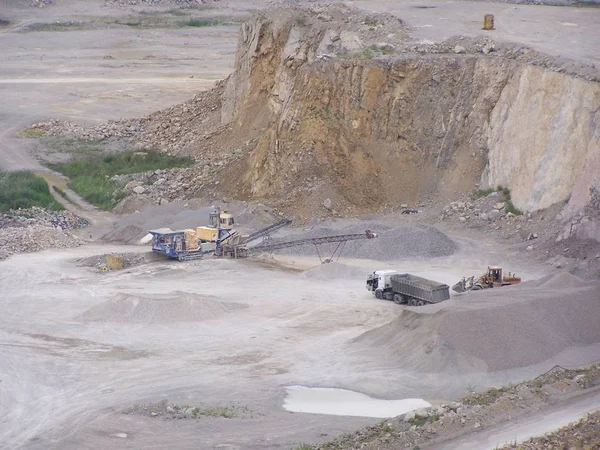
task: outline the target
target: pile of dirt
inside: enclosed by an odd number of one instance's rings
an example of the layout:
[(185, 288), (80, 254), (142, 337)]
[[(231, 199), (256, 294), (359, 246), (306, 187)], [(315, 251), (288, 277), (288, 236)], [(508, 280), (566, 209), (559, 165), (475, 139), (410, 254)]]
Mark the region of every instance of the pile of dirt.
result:
[(30, 253), (55, 248), (70, 248), (80, 246), (86, 242), (67, 231), (56, 228), (40, 225), (31, 225), (26, 227), (14, 227), (0, 228), (0, 260), (7, 259), (10, 255), (20, 253)]
[(322, 264), (304, 272), (301, 276), (306, 279), (324, 281), (341, 280), (350, 279), (354, 280), (359, 279), (364, 279), (366, 271), (361, 269), (336, 262), (330, 262), (332, 263)]
[[(566, 274), (545, 281), (540, 287), (522, 286), (477, 292), (418, 311), (403, 310), (401, 315), (390, 323), (365, 333), (349, 343), (349, 348), (373, 355), (378, 355), (387, 362), (394, 361), (399, 367), (430, 373), (462, 374), (494, 372), (530, 366), (547, 360), (568, 348), (588, 345), (600, 342), (600, 310), (598, 302), (600, 282), (588, 283)], [(570, 286), (561, 286), (566, 280)]]
[(141, 296), (125, 294), (121, 294), (110, 300), (89, 309), (78, 318), (85, 322), (108, 322), (142, 324), (164, 324), (184, 322), (198, 322), (213, 319), (248, 306), (241, 304), (221, 301), (215, 298), (182, 292), (174, 292), (168, 295), (156, 296)]
[[(407, 258), (428, 258), (446, 256), (453, 254), (458, 250), (458, 246), (452, 239), (436, 228), (426, 225), (405, 225), (393, 228), (378, 224), (365, 223), (334, 230), (327, 228), (316, 228), (306, 233), (271, 240), (275, 243), (308, 238), (318, 238), (336, 235), (355, 234), (364, 234), (367, 229), (377, 233), (378, 237), (373, 239), (350, 241), (346, 243), (342, 251), (342, 256), (353, 258), (359, 258), (386, 261), (394, 261)], [(317, 256), (317, 250), (312, 246), (300, 246), (278, 251), (285, 254), (308, 256)], [(321, 249), (322, 255), (328, 256), (337, 247), (339, 243), (322, 244)]]

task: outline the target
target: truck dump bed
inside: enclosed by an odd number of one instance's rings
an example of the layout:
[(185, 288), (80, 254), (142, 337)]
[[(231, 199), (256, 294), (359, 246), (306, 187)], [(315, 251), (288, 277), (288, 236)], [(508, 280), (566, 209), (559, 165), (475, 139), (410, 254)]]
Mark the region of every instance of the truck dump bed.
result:
[(396, 293), (402, 294), (406, 296), (422, 300), (431, 303), (436, 303), (450, 299), (449, 289), (448, 285), (406, 273), (393, 275), (390, 278), (392, 290)]

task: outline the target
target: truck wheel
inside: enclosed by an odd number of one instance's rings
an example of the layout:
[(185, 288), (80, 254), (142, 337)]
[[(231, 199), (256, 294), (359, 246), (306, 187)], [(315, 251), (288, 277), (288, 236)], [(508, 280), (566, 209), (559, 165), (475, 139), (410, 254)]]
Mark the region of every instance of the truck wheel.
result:
[(383, 294), (381, 290), (376, 290), (375, 292), (375, 296), (377, 299), (381, 299), (383, 298)]
[(394, 302), (399, 305), (403, 303), (403, 296), (400, 294), (394, 294), (393, 299)]
[(424, 306), (425, 304), (425, 302), (421, 300), (419, 300), (418, 302), (417, 300), (416, 306)]

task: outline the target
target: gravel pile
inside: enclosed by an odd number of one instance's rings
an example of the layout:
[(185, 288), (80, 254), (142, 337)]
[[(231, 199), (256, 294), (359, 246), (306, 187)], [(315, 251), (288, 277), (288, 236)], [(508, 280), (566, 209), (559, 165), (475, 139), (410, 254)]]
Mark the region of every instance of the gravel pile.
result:
[(246, 308), (246, 305), (235, 303), (222, 302), (218, 299), (182, 292), (177, 292), (164, 296), (139, 296), (122, 294), (113, 299), (96, 306), (84, 312), (79, 319), (86, 322), (107, 322), (145, 324), (164, 324), (186, 322), (195, 322), (213, 319), (233, 311)]
[(8, 258), (10, 255), (18, 253), (29, 253), (54, 248), (70, 248), (82, 245), (84, 241), (68, 232), (60, 229), (41, 225), (31, 225), (26, 227), (14, 227), (0, 228), (0, 260)]
[[(106, 263), (106, 254), (102, 255), (96, 255), (86, 258), (82, 258), (77, 261), (81, 266), (88, 267), (94, 267), (100, 271), (104, 271), (108, 270)], [(122, 256), (123, 264), (123, 269), (140, 265), (146, 262), (146, 258), (144, 254), (140, 253), (123, 253), (118, 256)]]
[(361, 349), (370, 355), (376, 354), (388, 362), (395, 361), (405, 369), (412, 368), (421, 372), (457, 374), (494, 372), (530, 366), (548, 360), (568, 348), (600, 342), (600, 311), (598, 304), (599, 282), (590, 283), (569, 278), (569, 283), (577, 287), (559, 287), (565, 280), (565, 275), (559, 275), (537, 287), (512, 287), (472, 293), (446, 302), (434, 313), (436, 306), (424, 307), (418, 312), (406, 310), (395, 320), (379, 328), (364, 333), (350, 344), (353, 350)]
[(11, 210), (6, 213), (0, 213), (0, 228), (17, 227), (27, 227), (33, 225), (40, 225), (50, 227), (58, 228), (62, 230), (68, 230), (87, 227), (90, 224), (84, 219), (69, 211), (50, 211), (46, 209), (38, 207), (32, 207), (27, 209), (23, 209)]
[[(363, 234), (367, 229), (378, 234), (378, 238), (367, 240), (348, 241), (342, 253), (343, 257), (370, 259), (385, 261), (391, 261), (400, 260), (408, 257), (413, 258), (428, 258), (446, 256), (453, 254), (458, 250), (456, 243), (445, 234), (433, 227), (425, 225), (405, 225), (393, 228), (374, 223), (366, 223), (335, 230), (324, 228), (318, 228), (303, 234), (274, 239), (271, 242), (280, 242), (308, 238), (317, 238), (345, 234)], [(286, 254), (309, 256), (318, 255), (314, 246), (301, 246), (281, 250), (280, 252)], [(322, 244), (321, 254), (327, 256), (337, 247), (337, 243)]]

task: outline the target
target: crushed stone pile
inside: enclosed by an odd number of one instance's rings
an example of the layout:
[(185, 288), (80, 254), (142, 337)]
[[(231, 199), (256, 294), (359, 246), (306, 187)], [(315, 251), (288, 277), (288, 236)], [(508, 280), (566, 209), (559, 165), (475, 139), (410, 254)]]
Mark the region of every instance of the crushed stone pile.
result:
[(142, 324), (165, 324), (183, 322), (196, 322), (213, 319), (236, 310), (248, 307), (242, 304), (221, 301), (215, 298), (182, 292), (175, 292), (170, 294), (161, 296), (142, 296), (121, 294), (84, 312), (78, 319), (87, 322), (108, 322)]
[[(107, 255), (103, 254), (104, 255), (96, 255), (79, 259), (77, 261), (79, 265), (86, 267), (93, 267), (100, 271), (107, 271), (106, 258)], [(140, 253), (122, 253), (117, 254), (122, 257), (123, 265), (123, 269), (132, 267), (143, 264), (147, 261), (147, 255)]]
[(52, 211), (39, 207), (30, 207), (32, 208), (11, 210), (5, 213), (0, 213), (0, 228), (15, 227), (27, 227), (31, 225), (40, 225), (57, 228), (64, 230), (68, 230), (87, 227), (89, 225), (88, 221), (69, 211)]
[(40, 225), (31, 225), (26, 227), (14, 227), (0, 228), (0, 260), (7, 259), (10, 255), (20, 253), (29, 253), (54, 248), (70, 248), (79, 246), (84, 244), (83, 240), (73, 235), (69, 232), (56, 228)]
[[(446, 256), (453, 254), (458, 250), (457, 244), (450, 238), (442, 232), (433, 227), (426, 225), (405, 225), (393, 228), (381, 225), (368, 223), (355, 225), (336, 230), (325, 228), (316, 228), (304, 234), (273, 239), (272, 242), (281, 242), (307, 238), (317, 238), (345, 234), (362, 234), (368, 229), (378, 234), (378, 238), (366, 240), (348, 241), (343, 250), (342, 257), (359, 258), (387, 261), (401, 260), (407, 257), (416, 258), (428, 258)], [(280, 253), (303, 256), (312, 256), (317, 255), (316, 249), (311, 245), (281, 249)], [(327, 255), (337, 247), (338, 243), (322, 244), (321, 254)]]
[(333, 280), (353, 279), (354, 280), (364, 278), (367, 271), (359, 268), (336, 262), (325, 264), (323, 264), (306, 271), (302, 273), (302, 277), (307, 279), (328, 281)]
[[(525, 367), (543, 362), (570, 347), (583, 346), (600, 342), (600, 282), (588, 283), (562, 274), (545, 281), (540, 287), (511, 287), (509, 296), (501, 289), (473, 293), (458, 300), (450, 300), (435, 313), (427, 313), (430, 307), (424, 307), (423, 312), (404, 310), (400, 316), (384, 326), (369, 331), (350, 342), (348, 346), (355, 351), (378, 355), (387, 362), (394, 361), (403, 368), (411, 368), (420, 372), (461, 374), (481, 372), (486, 373)], [(570, 286), (560, 286), (569, 277)]]

